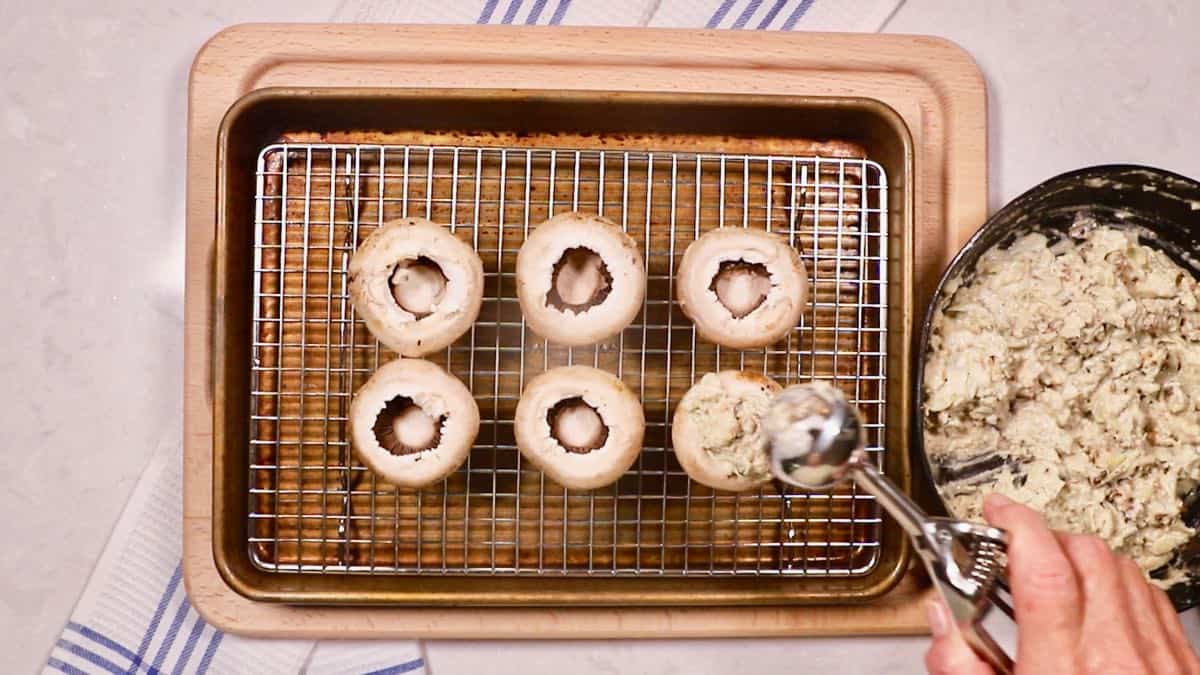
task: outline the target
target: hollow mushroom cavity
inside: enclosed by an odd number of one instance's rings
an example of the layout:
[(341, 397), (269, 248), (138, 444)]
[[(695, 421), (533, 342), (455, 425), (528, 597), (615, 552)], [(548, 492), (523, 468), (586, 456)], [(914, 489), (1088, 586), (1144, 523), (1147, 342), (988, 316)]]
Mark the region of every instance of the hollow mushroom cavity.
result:
[(401, 260), (397, 265), (389, 280), (393, 297), (399, 306), (419, 319), (423, 318), (431, 314), (445, 295), (448, 279), (439, 265), (433, 260), (423, 255), (414, 259)]
[(550, 427), (552, 437), (568, 452), (584, 454), (602, 447), (607, 440), (609, 433), (609, 429), (596, 409), (584, 401), (582, 397), (571, 397), (558, 402), (547, 412), (547, 421)]
[(585, 247), (576, 247), (565, 250), (553, 267), (551, 287), (546, 298), (547, 305), (562, 310), (577, 313), (584, 311), (603, 302), (612, 290), (612, 276), (603, 259), (594, 251)]
[(766, 300), (771, 288), (771, 279), (767, 268), (764, 264), (747, 262), (739, 259), (721, 262), (717, 273), (713, 278), (709, 287), (716, 295), (720, 304), (726, 308), (734, 319), (739, 319), (745, 317), (759, 307)]
[(435, 448), (440, 443), (442, 430), (446, 419), (444, 415), (435, 417), (428, 414), (408, 396), (397, 396), (389, 401), (377, 416), (373, 429), (376, 439), (381, 447), (394, 455), (404, 455), (421, 452)]

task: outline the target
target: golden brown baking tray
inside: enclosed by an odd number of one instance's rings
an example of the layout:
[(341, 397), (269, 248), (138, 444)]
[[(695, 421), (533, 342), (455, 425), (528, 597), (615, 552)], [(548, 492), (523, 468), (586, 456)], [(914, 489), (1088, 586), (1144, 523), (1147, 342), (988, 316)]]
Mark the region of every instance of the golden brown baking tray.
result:
[[(908, 371), (912, 307), (912, 150), (909, 132), (891, 108), (868, 99), (771, 96), (473, 90), (267, 89), (244, 96), (228, 113), (219, 132), (214, 395), (214, 556), (224, 580), (248, 598), (296, 603), (491, 605), (766, 604), (863, 601), (893, 587), (907, 564), (907, 541), (868, 496), (852, 491), (812, 496), (771, 488), (738, 497), (689, 482), (668, 449), (671, 408), (694, 378), (717, 367), (755, 369), (786, 383), (815, 378), (833, 379), (857, 400), (871, 421), (871, 444), (888, 475), (907, 487)], [(444, 483), (420, 491), (398, 490), (377, 480), (350, 453), (343, 421), (350, 396), (378, 364), (390, 358), (355, 318), (345, 293), (344, 268), (355, 244), (383, 220), (413, 214), (446, 223), (481, 253), (487, 275), (484, 308), (474, 329), (436, 359), (472, 387), (485, 419), (468, 463)], [(568, 208), (605, 213), (645, 246), (649, 285), (644, 313), (613, 344), (570, 350), (547, 345), (521, 325), (512, 275), (516, 250), (529, 226)], [(672, 301), (671, 274), (688, 241), (720, 225), (768, 228), (791, 238), (812, 274), (814, 306), (787, 341), (761, 351), (725, 351), (699, 341)], [(566, 492), (519, 462), (509, 423), (523, 381), (543, 369), (567, 363), (590, 363), (617, 373), (642, 396), (648, 420), (646, 446), (636, 466), (611, 489)]]

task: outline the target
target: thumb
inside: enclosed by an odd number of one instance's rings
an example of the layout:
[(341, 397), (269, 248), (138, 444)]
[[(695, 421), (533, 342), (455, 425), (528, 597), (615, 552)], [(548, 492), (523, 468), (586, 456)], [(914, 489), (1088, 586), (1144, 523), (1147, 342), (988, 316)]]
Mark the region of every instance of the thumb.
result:
[(933, 641), (925, 656), (925, 664), (930, 675), (993, 675), (994, 671), (979, 658), (963, 638), (944, 603), (939, 599), (932, 599), (927, 604), (927, 615), (933, 637)]

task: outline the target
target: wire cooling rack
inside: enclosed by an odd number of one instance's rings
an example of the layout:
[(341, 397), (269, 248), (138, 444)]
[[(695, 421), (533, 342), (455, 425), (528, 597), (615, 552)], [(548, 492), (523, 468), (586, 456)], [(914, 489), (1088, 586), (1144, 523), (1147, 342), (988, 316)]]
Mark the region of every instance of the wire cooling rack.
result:
[[(736, 368), (760, 372), (783, 384), (825, 379), (841, 387), (865, 415), (869, 452), (879, 461), (883, 452), (887, 339), (887, 188), (885, 171), (870, 160), (790, 156), (446, 146), (297, 144), (267, 145), (258, 156), (254, 245), (248, 546), (254, 563), (263, 570), (319, 573), (537, 575), (867, 575), (878, 562), (882, 527), (877, 503), (851, 486), (832, 493), (808, 494), (776, 485), (736, 496), (690, 482), (669, 448), (673, 407), (690, 385), (708, 371)], [(356, 245), (383, 222), (415, 215), (442, 223), (477, 250), (485, 264), (483, 308), (472, 330), (432, 359), (466, 382), (481, 408), (480, 433), (465, 465), (444, 481), (421, 490), (399, 490), (377, 479), (355, 456), (348, 443), (347, 416), (350, 398), (377, 367), (396, 356), (379, 345), (355, 315), (348, 299), (346, 269)], [(648, 286), (643, 312), (618, 336), (594, 347), (568, 348), (548, 344), (524, 326), (515, 293), (515, 256), (528, 231), (547, 218), (568, 209), (600, 214), (623, 226), (645, 252)], [(810, 306), (789, 336), (766, 349), (731, 351), (701, 340), (674, 302), (673, 272), (689, 242), (716, 227), (752, 227), (778, 232), (797, 248), (811, 278)], [(523, 382), (546, 369), (582, 363), (612, 371), (640, 395), (646, 414), (645, 446), (637, 462), (615, 485), (593, 491), (565, 490), (522, 461), (514, 441), (512, 419)]]

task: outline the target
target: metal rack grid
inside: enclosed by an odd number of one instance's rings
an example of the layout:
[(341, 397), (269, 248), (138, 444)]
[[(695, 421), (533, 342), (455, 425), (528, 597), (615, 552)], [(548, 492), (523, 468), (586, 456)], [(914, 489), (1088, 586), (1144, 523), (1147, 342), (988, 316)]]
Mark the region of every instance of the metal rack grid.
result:
[[(882, 166), (866, 159), (586, 150), (272, 143), (258, 154), (254, 234), (249, 523), (250, 557), (263, 570), (386, 574), (743, 575), (859, 576), (871, 572), (879, 557), (881, 522), (877, 503), (850, 487), (832, 493), (808, 494), (774, 485), (737, 496), (690, 482), (669, 449), (672, 408), (692, 382), (708, 371), (733, 368), (761, 371), (784, 385), (818, 378), (838, 384), (865, 414), (869, 452), (881, 461), (885, 414), (887, 335), (887, 182)], [(470, 332), (433, 359), (463, 380), (476, 396), (482, 418), (479, 436), (467, 462), (447, 480), (421, 490), (399, 490), (379, 480), (351, 452), (346, 425), (349, 399), (379, 365), (395, 356), (377, 343), (354, 313), (347, 294), (347, 263), (357, 244), (384, 221), (416, 215), (442, 223), (476, 248), (485, 265), (484, 307)], [(644, 311), (619, 336), (594, 347), (566, 348), (549, 344), (525, 328), (515, 296), (515, 255), (530, 227), (565, 209), (599, 213), (620, 224), (644, 248), (648, 282)], [(673, 271), (689, 241), (715, 227), (757, 227), (780, 233), (797, 247), (810, 275), (810, 307), (788, 338), (766, 349), (734, 351), (702, 341), (674, 302)], [(634, 467), (612, 486), (590, 492), (565, 490), (523, 463), (513, 438), (512, 417), (524, 380), (553, 366), (584, 363), (614, 372), (642, 397), (647, 421), (644, 449)]]

